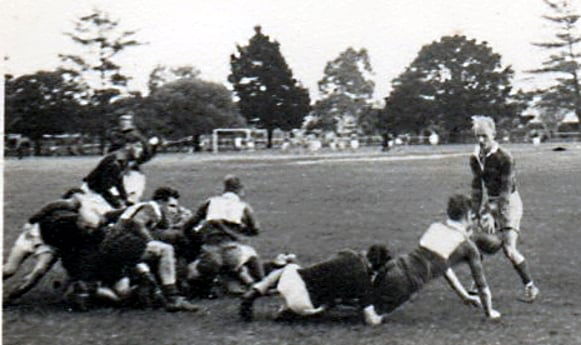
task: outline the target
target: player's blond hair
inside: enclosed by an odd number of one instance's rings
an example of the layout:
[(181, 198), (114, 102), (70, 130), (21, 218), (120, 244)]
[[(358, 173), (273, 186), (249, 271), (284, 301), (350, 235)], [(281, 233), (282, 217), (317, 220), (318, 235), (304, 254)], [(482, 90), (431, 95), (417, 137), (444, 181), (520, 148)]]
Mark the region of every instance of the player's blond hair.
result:
[(472, 127), (473, 131), (476, 132), (476, 130), (482, 128), (480, 129), (490, 130), (494, 134), (496, 133), (496, 129), (494, 120), (490, 117), (481, 115), (475, 115), (471, 117), (473, 126)]

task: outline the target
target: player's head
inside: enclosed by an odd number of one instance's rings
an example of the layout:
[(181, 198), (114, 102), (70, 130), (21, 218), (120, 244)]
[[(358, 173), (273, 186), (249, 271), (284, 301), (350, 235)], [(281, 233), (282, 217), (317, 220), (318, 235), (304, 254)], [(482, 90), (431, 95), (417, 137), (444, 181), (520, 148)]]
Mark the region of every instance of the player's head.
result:
[(173, 217), (178, 211), (179, 204), (178, 200), (180, 196), (179, 192), (175, 189), (171, 187), (166, 186), (160, 187), (155, 190), (152, 199), (158, 203), (161, 206), (162, 210), (167, 217)]
[(392, 255), (390, 251), (386, 245), (375, 244), (370, 246), (366, 254), (367, 259), (373, 271), (377, 271), (390, 260), (392, 259)]
[(487, 116), (476, 115), (472, 116), (473, 128), (474, 135), (476, 136), (479, 145), (484, 149), (488, 149), (492, 146), (496, 132), (495, 123), (493, 119)]
[(450, 197), (448, 201), (447, 210), (447, 215), (450, 220), (461, 222), (470, 220), (471, 204), (471, 198), (461, 194), (457, 194)]
[(236, 175), (228, 174), (224, 179), (224, 192), (231, 192), (240, 195), (242, 194), (244, 187), (239, 177), (235, 176)]

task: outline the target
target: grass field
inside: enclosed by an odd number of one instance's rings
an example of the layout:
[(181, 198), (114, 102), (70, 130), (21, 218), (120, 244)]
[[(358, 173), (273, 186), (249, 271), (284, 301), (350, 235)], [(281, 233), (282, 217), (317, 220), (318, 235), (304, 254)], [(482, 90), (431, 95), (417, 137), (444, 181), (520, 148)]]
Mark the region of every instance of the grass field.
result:
[[(256, 322), (245, 324), (237, 319), (238, 300), (231, 298), (199, 302), (204, 310), (196, 314), (180, 313), (171, 314), (158, 310), (130, 310), (100, 309), (85, 313), (68, 313), (51, 285), (64, 274), (59, 266), (17, 305), (3, 308), (3, 342), (8, 345), (55, 344), (161, 345), (166, 344), (336, 344), (581, 344), (581, 283), (579, 247), (581, 243), (581, 147), (571, 144), (565, 152), (553, 152), (550, 144), (538, 147), (519, 145), (509, 147), (517, 161), (519, 187), (525, 206), (520, 247), (527, 258), (542, 295), (535, 304), (525, 304), (515, 300), (523, 292), (519, 278), (502, 254), (486, 259), (486, 273), (493, 293), (495, 306), (504, 316), (499, 323), (486, 322), (481, 312), (463, 305), (443, 280), (430, 283), (415, 300), (391, 316), (386, 323), (374, 328), (365, 327), (357, 317), (342, 310), (314, 322), (279, 323), (269, 319), (277, 306), (276, 298), (266, 298), (256, 303)], [(467, 157), (472, 148), (468, 146), (451, 146), (436, 149), (425, 147), (406, 148), (384, 154), (376, 152), (307, 156), (260, 154), (215, 156), (205, 155), (166, 155), (157, 157), (144, 167), (148, 180), (148, 194), (159, 185), (173, 185), (182, 191), (182, 204), (194, 208), (207, 197), (220, 192), (222, 177), (228, 173), (237, 173), (247, 186), (247, 199), (254, 207), (265, 232), (252, 242), (264, 257), (269, 258), (282, 251), (292, 251), (306, 264), (321, 260), (344, 248), (363, 249), (376, 241), (388, 242), (402, 254), (416, 246), (418, 238), (431, 222), (443, 219), (447, 197), (454, 192), (469, 193), (470, 179)], [(75, 186), (99, 159), (93, 158), (47, 158), (4, 161), (4, 249), (10, 248), (24, 220), (45, 203), (57, 197), (68, 187)], [(467, 268), (461, 268), (460, 277), (468, 286)], [(13, 282), (8, 280), (4, 287), (9, 289)]]

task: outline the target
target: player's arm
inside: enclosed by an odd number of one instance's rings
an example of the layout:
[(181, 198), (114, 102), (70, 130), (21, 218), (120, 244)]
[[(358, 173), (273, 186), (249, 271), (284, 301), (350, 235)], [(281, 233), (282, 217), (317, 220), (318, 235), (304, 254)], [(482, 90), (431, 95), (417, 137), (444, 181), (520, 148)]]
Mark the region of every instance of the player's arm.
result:
[(482, 173), (480, 165), (476, 156), (472, 155), (470, 158), (470, 165), (473, 176), (471, 187), (472, 187), (471, 191), (472, 203), (472, 209), (475, 215), (478, 215), (481, 207), (483, 194), (483, 188)]
[(491, 292), (487, 284), (482, 263), (480, 254), (474, 242), (468, 241), (465, 244), (465, 249), (467, 252), (466, 258), (470, 267), (471, 273), (479, 293), (480, 301), (486, 316), (490, 319), (497, 319), (502, 315), (492, 307), (492, 297)]
[(501, 162), (499, 171), (500, 177), (500, 190), (498, 202), (499, 214), (502, 219), (500, 220), (500, 224), (506, 224), (506, 220), (508, 212), (509, 198), (513, 188), (513, 178), (514, 170), (513, 172), (514, 163), (511, 156), (508, 154), (500, 156)]
[(260, 226), (256, 218), (252, 209), (248, 204), (246, 208), (245, 208), (242, 220), (243, 224), (245, 224), (245, 228), (243, 230), (244, 234), (250, 236), (255, 236), (259, 234), (260, 232)]
[(182, 228), (185, 235), (189, 237), (194, 233), (196, 228), (200, 223), (206, 219), (208, 209), (210, 201), (211, 200), (207, 200), (197, 209), (196, 213), (185, 222)]
[(119, 194), (119, 196), (124, 202), (127, 201), (128, 196), (123, 183), (124, 167), (123, 167), (121, 162), (117, 161), (116, 161), (112, 168), (111, 174), (108, 176), (111, 176), (113, 185), (117, 190)]
[(452, 268), (448, 268), (444, 275), (446, 280), (450, 286), (462, 300), (466, 304), (477, 306), (481, 306), (481, 302), (479, 298), (474, 296), (471, 296), (466, 290), (457, 277), (455, 273)]

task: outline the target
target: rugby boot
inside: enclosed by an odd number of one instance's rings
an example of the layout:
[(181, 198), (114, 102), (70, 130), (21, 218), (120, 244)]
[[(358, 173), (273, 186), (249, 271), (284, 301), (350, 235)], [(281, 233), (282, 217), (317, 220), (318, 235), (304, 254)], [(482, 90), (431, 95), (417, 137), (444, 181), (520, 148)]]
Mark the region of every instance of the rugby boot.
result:
[(167, 299), (165, 306), (166, 311), (171, 312), (186, 311), (190, 312), (194, 312), (199, 311), (200, 307), (186, 300), (186, 298), (178, 295), (179, 296), (172, 296)]
[(166, 298), (165, 309), (170, 312), (183, 311), (187, 311), (194, 312), (199, 310), (198, 306), (193, 304), (187, 300), (184, 296), (179, 295), (177, 287), (173, 284), (161, 286)]
[(533, 303), (539, 295), (540, 291), (534, 284), (535, 283), (529, 282), (525, 287), (524, 295), (521, 299), (521, 301), (528, 303)]

